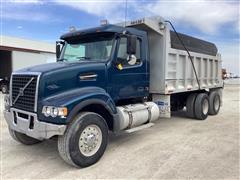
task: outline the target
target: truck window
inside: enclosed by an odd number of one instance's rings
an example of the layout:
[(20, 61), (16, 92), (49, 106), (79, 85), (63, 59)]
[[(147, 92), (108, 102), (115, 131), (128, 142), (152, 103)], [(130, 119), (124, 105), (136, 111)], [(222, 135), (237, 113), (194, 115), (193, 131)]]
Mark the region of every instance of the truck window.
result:
[(75, 57), (85, 57), (85, 46), (80, 45), (76, 44), (69, 44), (67, 47), (66, 45), (65, 54), (64, 58), (69, 60), (70, 61), (74, 61), (75, 59)]
[(137, 39), (136, 50), (136, 54), (132, 55), (132, 57), (130, 61), (129, 56), (131, 55), (127, 54), (127, 38), (125, 37), (121, 37), (119, 45), (118, 54), (117, 59), (118, 57), (118, 61), (120, 61), (123, 67), (133, 66), (141, 64), (141, 44), (140, 39)]
[(84, 37), (82, 37), (82, 39), (71, 42), (67, 42), (63, 50), (62, 57), (60, 57), (66, 61), (74, 62), (79, 61), (89, 60), (88, 61), (94, 60), (92, 61), (107, 61), (109, 58), (111, 54), (113, 42), (113, 34), (105, 34), (105, 35), (89, 37), (88, 36)]

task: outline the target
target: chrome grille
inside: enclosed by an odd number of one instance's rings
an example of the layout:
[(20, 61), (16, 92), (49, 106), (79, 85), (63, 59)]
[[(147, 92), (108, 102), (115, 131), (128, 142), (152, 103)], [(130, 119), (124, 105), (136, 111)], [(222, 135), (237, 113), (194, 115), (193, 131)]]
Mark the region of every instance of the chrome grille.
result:
[(15, 108), (28, 111), (30, 112), (34, 112), (36, 104), (35, 99), (35, 98), (37, 95), (37, 89), (38, 75), (34, 75), (26, 74), (28, 75), (18, 74), (13, 74), (12, 77), (11, 84), (11, 88), (12, 106)]

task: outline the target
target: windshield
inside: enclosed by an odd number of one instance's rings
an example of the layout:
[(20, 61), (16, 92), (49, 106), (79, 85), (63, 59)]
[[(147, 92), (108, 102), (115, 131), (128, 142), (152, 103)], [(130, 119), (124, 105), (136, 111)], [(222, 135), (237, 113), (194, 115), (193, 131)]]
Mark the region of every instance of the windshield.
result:
[(67, 61), (71, 62), (88, 60), (89, 61), (107, 61), (109, 58), (111, 54), (113, 44), (114, 34), (110, 33), (112, 34), (106, 34), (100, 35), (100, 34), (92, 36), (86, 36), (86, 35), (77, 40), (66, 42), (65, 46), (64, 46), (62, 54), (60, 60)]

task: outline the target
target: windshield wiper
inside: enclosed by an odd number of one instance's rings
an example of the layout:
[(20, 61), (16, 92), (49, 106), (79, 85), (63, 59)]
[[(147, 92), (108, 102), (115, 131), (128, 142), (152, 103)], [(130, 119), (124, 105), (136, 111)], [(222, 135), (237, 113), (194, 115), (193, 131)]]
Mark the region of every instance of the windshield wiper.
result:
[(92, 58), (90, 57), (82, 56), (84, 57), (76, 57), (77, 59), (82, 60), (82, 59), (86, 60), (90, 60)]
[(59, 62), (67, 61), (67, 59), (66, 58), (62, 58), (57, 60)]

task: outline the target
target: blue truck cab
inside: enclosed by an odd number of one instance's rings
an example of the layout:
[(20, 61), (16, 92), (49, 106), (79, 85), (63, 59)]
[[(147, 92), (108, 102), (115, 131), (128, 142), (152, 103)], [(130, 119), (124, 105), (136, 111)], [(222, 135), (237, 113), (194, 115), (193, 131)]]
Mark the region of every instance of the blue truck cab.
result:
[[(184, 35), (180, 35), (172, 32), (158, 20), (142, 19), (131, 22), (131, 26), (105, 25), (89, 29), (70, 32), (61, 36), (56, 45), (57, 62), (29, 67), (13, 72), (11, 77), (9, 95), (5, 96), (5, 105), (4, 116), (7, 121), (10, 135), (17, 141), (23, 144), (31, 145), (53, 137), (57, 137), (59, 154), (66, 163), (78, 167), (85, 167), (96, 163), (102, 156), (107, 146), (109, 130), (115, 133), (150, 124), (161, 117), (165, 117), (170, 114), (171, 110), (182, 110), (185, 106), (187, 117), (203, 120), (209, 115), (217, 115), (221, 102), (221, 85), (218, 74), (215, 69), (220, 67), (216, 46), (211, 43)], [(188, 69), (191, 65), (181, 42), (185, 42), (192, 55), (198, 59), (204, 58), (215, 64), (210, 66), (215, 73), (206, 73), (209, 79), (207, 87), (204, 80), (196, 80)], [(209, 77), (211, 74), (215, 74), (217, 78)], [(199, 70), (207, 65), (197, 67)], [(205, 71), (201, 69), (200, 73)]]

